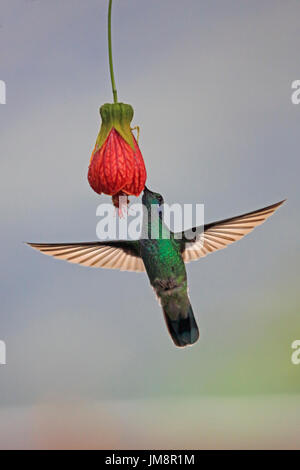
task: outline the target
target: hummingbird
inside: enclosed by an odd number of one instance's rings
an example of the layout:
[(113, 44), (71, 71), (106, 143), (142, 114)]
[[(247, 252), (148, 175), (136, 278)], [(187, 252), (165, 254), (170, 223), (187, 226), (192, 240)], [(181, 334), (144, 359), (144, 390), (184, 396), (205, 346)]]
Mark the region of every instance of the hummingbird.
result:
[[(161, 194), (153, 192), (145, 187), (142, 198), (143, 207), (147, 217), (143, 217), (141, 236), (138, 240), (116, 240), (70, 243), (27, 243), (33, 248), (47, 255), (85, 266), (117, 269), (124, 271), (146, 272), (162, 308), (166, 324), (175, 346), (182, 347), (194, 344), (199, 339), (199, 331), (188, 294), (187, 275), (185, 264), (191, 261), (197, 260), (209, 254), (224, 248), (245, 236), (272, 215), (285, 200), (263, 208), (234, 217), (207, 224), (179, 233), (173, 233), (164, 222), (162, 208), (164, 200)], [(150, 237), (155, 232), (155, 238)]]

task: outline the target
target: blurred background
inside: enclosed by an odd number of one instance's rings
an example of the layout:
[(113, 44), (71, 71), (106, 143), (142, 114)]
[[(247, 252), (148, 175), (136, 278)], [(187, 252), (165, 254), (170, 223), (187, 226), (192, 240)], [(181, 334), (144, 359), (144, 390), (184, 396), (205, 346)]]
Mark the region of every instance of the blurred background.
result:
[(107, 58), (107, 0), (2, 0), (0, 27), (1, 60), (0, 77), (7, 85), (7, 105), (0, 105), (1, 263), (0, 339), (7, 343), (7, 366), (0, 366), (0, 449), (34, 448), (137, 449), (299, 448), (300, 392), (300, 366), (291, 364), (292, 342), (300, 338), (299, 293), (299, 135), (300, 107), (291, 103), (291, 83), (300, 78), (299, 55), (300, 5), (298, 0), (209, 0), (113, 0), (113, 50), (119, 100), (135, 106), (134, 124), (141, 127), (140, 145), (148, 170), (148, 187), (163, 194), (166, 202), (205, 203), (205, 222), (236, 215), (288, 198), (287, 202), (268, 222), (237, 244), (187, 266), (192, 305), (201, 329), (201, 339), (194, 347), (181, 350), (174, 348), (165, 326), (162, 313), (145, 275), (85, 268), (43, 256), (24, 245), (22, 241), (47, 242), (96, 240), (97, 204), (111, 200), (92, 191), (86, 177), (90, 157), (100, 125), (99, 105), (112, 101)]

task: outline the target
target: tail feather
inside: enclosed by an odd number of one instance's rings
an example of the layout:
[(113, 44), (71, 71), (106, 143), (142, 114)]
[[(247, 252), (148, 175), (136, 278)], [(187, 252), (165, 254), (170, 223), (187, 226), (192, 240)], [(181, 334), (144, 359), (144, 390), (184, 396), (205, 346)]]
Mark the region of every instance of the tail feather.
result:
[(193, 344), (198, 340), (199, 336), (199, 332), (198, 327), (196, 321), (194, 317), (193, 311), (190, 303), (188, 303), (188, 308), (183, 312), (177, 312), (177, 307), (170, 301), (164, 305), (162, 304), (165, 320), (170, 334), (176, 346), (181, 347)]

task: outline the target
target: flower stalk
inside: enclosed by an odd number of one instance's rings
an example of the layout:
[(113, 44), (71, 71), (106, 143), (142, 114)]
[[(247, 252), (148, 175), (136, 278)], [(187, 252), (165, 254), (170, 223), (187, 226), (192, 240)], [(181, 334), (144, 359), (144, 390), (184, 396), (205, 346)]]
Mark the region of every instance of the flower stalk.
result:
[(112, 48), (112, 43), (111, 26), (112, 6), (112, 0), (109, 0), (108, 15), (108, 43), (109, 63), (110, 73), (114, 103), (118, 103), (118, 99), (116, 85), (115, 81), (113, 65)]

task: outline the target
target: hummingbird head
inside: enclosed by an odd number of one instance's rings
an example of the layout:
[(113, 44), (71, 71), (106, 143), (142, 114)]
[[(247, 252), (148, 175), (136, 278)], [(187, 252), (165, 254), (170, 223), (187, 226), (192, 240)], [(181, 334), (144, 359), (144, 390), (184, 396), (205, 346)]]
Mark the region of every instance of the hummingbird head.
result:
[(152, 204), (153, 205), (158, 205), (159, 208), (164, 202), (163, 197), (158, 193), (153, 192), (151, 191), (145, 186), (142, 198), (142, 203), (148, 208), (150, 208)]

